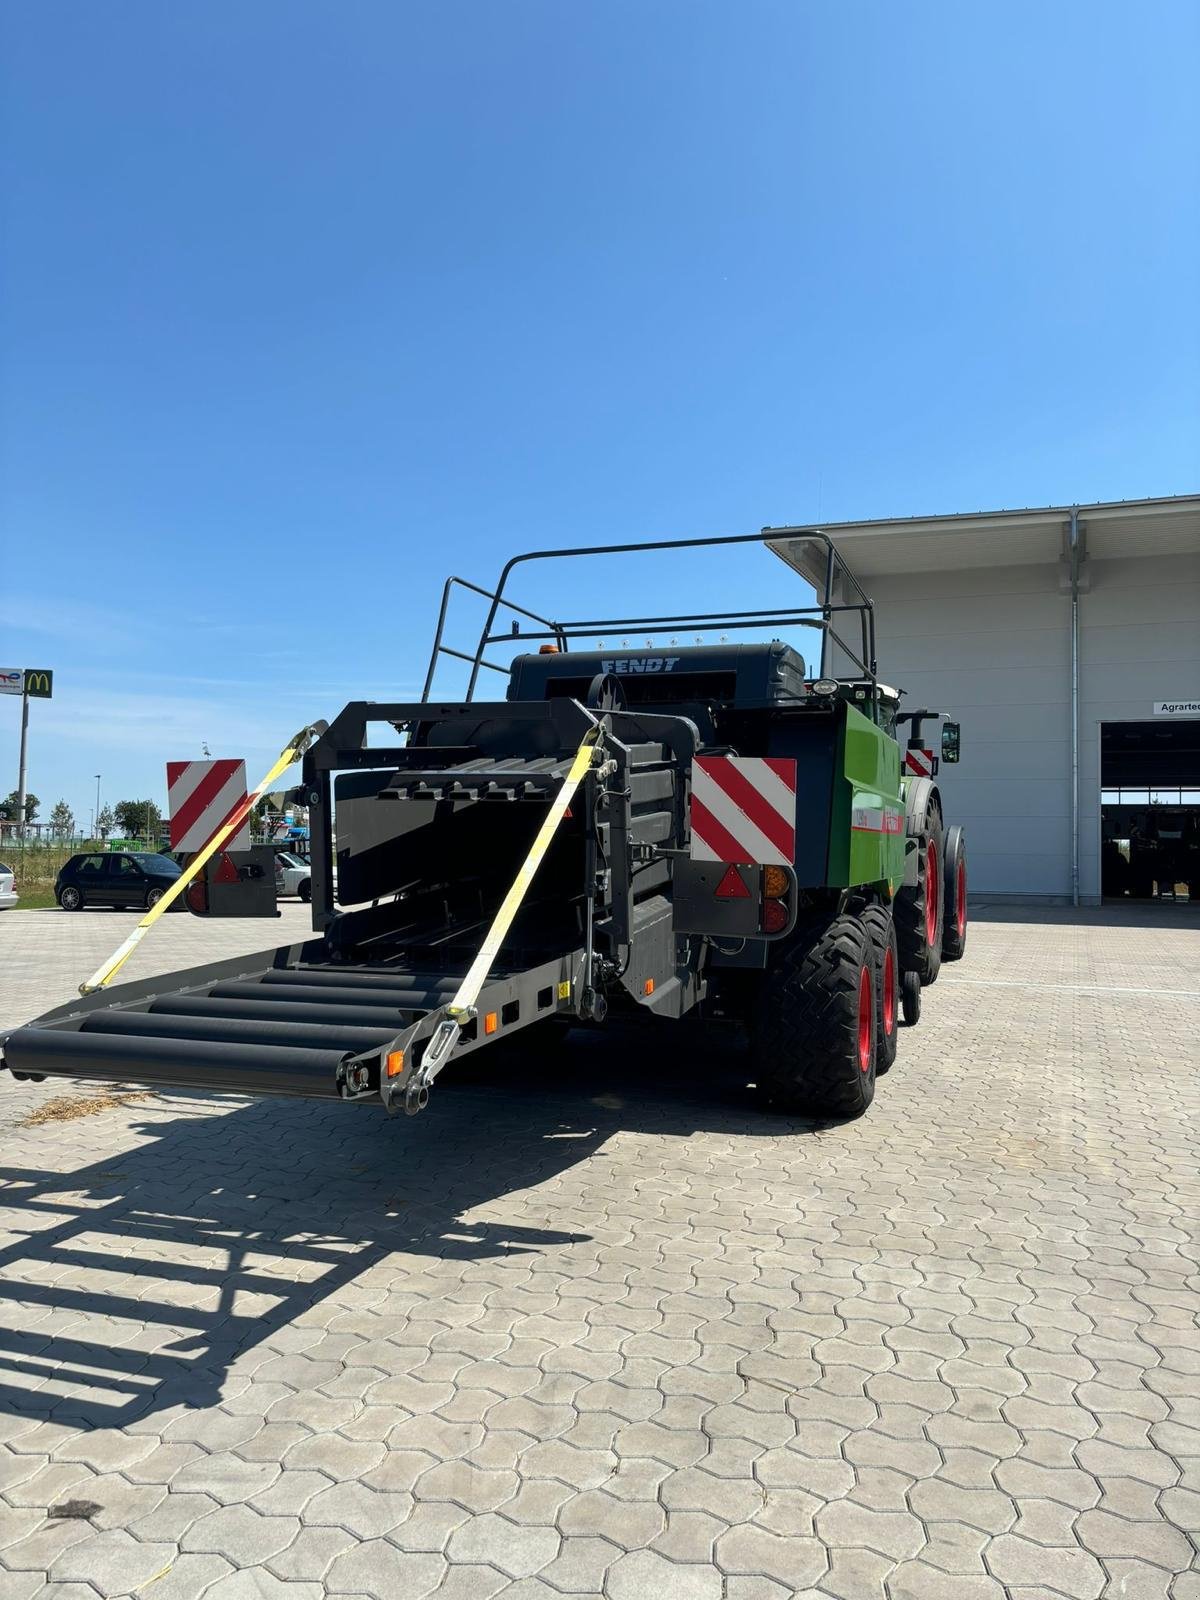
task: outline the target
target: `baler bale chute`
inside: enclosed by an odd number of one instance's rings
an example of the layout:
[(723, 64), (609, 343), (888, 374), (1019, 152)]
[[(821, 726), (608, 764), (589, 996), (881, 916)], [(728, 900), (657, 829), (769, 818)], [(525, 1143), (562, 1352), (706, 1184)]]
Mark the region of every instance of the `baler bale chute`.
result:
[[(959, 828), (946, 829), (936, 770), (902, 770), (899, 695), (877, 679), (873, 606), (824, 533), (776, 528), (757, 535), (531, 553), (510, 560), (493, 591), (457, 577), (447, 581), (422, 700), (349, 703), (329, 725), (313, 728), (295, 795), (310, 815), (312, 939), (71, 1000), (1, 1040), (4, 1063), (17, 1077), (105, 1078), (243, 1093), (331, 1097), (419, 1112), (445, 1066), (503, 1040), (559, 1042), (573, 1025), (648, 1014), (672, 1021), (699, 1011), (745, 1029), (751, 1077), (764, 1100), (785, 1111), (825, 1118), (860, 1114), (895, 1056), (901, 1002), (911, 1018), (942, 960), (962, 955), (966, 930), (965, 853)], [(508, 597), (513, 570), (532, 561), (773, 542), (807, 537), (821, 550), (827, 577), (814, 605), (564, 622), (539, 615)], [(697, 631), (764, 635), (758, 642), (595, 649), (596, 635), (670, 636)], [(473, 651), (445, 642), (451, 604), (462, 589), (487, 601), (487, 618)], [(192, 899), (198, 913), (265, 908), (259, 877), (245, 891)], [(437, 700), (434, 677), (448, 657), (468, 666), (463, 698)], [(778, 633), (806, 628), (820, 648), (816, 671)], [(505, 699), (476, 698), (485, 673), (504, 677)], [(945, 724), (940, 758), (957, 760), (958, 726)], [(519, 1071), (520, 1049), (496, 1056), (498, 1068)], [(827, 670), (834, 649), (853, 671), (835, 678)], [(915, 714), (910, 753), (919, 742), (924, 711)]]

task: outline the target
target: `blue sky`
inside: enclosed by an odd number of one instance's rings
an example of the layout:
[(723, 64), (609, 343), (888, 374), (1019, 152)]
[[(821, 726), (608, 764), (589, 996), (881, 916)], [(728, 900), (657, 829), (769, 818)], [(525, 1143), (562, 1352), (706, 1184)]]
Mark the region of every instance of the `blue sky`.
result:
[[(750, 531), (763, 525), (1190, 492), (1200, 486), (1200, 112), (1194, 90), (1200, 15), (1194, 4), (878, 4), (684, 0), (279, 3), (75, 6), (45, 1), (4, 11), (0, 99), (3, 304), (0, 324), (0, 664), (53, 666), (57, 698), (33, 708), (30, 781), (46, 806), (61, 795), (88, 821), (97, 770), (107, 799), (164, 792), (163, 762), (210, 748), (262, 768), (296, 726), (353, 696), (406, 697), (420, 684), (443, 574), (494, 575), (509, 551), (562, 542)], [(561, 614), (637, 609), (781, 595), (782, 569), (759, 554), (624, 576), (606, 563), (589, 594), (533, 586)], [(0, 700), (0, 793), (16, 783), (17, 700)]]

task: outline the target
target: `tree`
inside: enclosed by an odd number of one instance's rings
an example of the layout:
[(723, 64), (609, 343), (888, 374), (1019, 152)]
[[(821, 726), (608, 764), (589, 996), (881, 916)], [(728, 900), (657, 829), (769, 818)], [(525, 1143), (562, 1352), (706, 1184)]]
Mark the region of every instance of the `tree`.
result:
[[(18, 791), (14, 789), (0, 804), (0, 813), (6, 821), (18, 821)], [(27, 791), (25, 821), (30, 823), (35, 819), (41, 803), (37, 795)]]
[(122, 800), (115, 805), (116, 823), (125, 837), (156, 840), (161, 827), (162, 815), (158, 807), (151, 799), (141, 800)]
[(75, 825), (73, 813), (65, 799), (59, 799), (51, 810), (49, 821), (52, 834), (58, 837), (67, 837), (73, 835)]
[(115, 820), (112, 810), (106, 803), (101, 809), (96, 819), (96, 830), (101, 840), (106, 840), (113, 829)]

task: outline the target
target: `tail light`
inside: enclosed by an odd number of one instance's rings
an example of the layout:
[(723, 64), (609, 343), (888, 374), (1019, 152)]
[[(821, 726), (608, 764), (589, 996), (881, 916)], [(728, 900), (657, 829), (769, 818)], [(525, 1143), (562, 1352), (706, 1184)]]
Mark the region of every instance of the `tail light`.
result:
[(762, 892), (766, 898), (776, 900), (786, 898), (789, 891), (789, 875), (784, 867), (776, 865), (768, 865), (763, 869), (762, 878)]
[(761, 877), (762, 909), (761, 916), (761, 929), (764, 934), (775, 935), (786, 931), (792, 919), (791, 895), (793, 882), (791, 873), (781, 865), (768, 865), (762, 868)]

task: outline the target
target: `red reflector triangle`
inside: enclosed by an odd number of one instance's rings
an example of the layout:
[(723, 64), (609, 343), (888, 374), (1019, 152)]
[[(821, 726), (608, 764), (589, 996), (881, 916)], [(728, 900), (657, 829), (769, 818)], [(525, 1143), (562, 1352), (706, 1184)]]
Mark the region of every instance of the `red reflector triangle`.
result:
[(716, 889), (715, 898), (751, 898), (751, 893), (735, 865), (730, 865), (727, 869)]
[(235, 883), (239, 881), (237, 868), (232, 862), (227, 854), (221, 854), (220, 864), (213, 878), (213, 882), (222, 884)]

